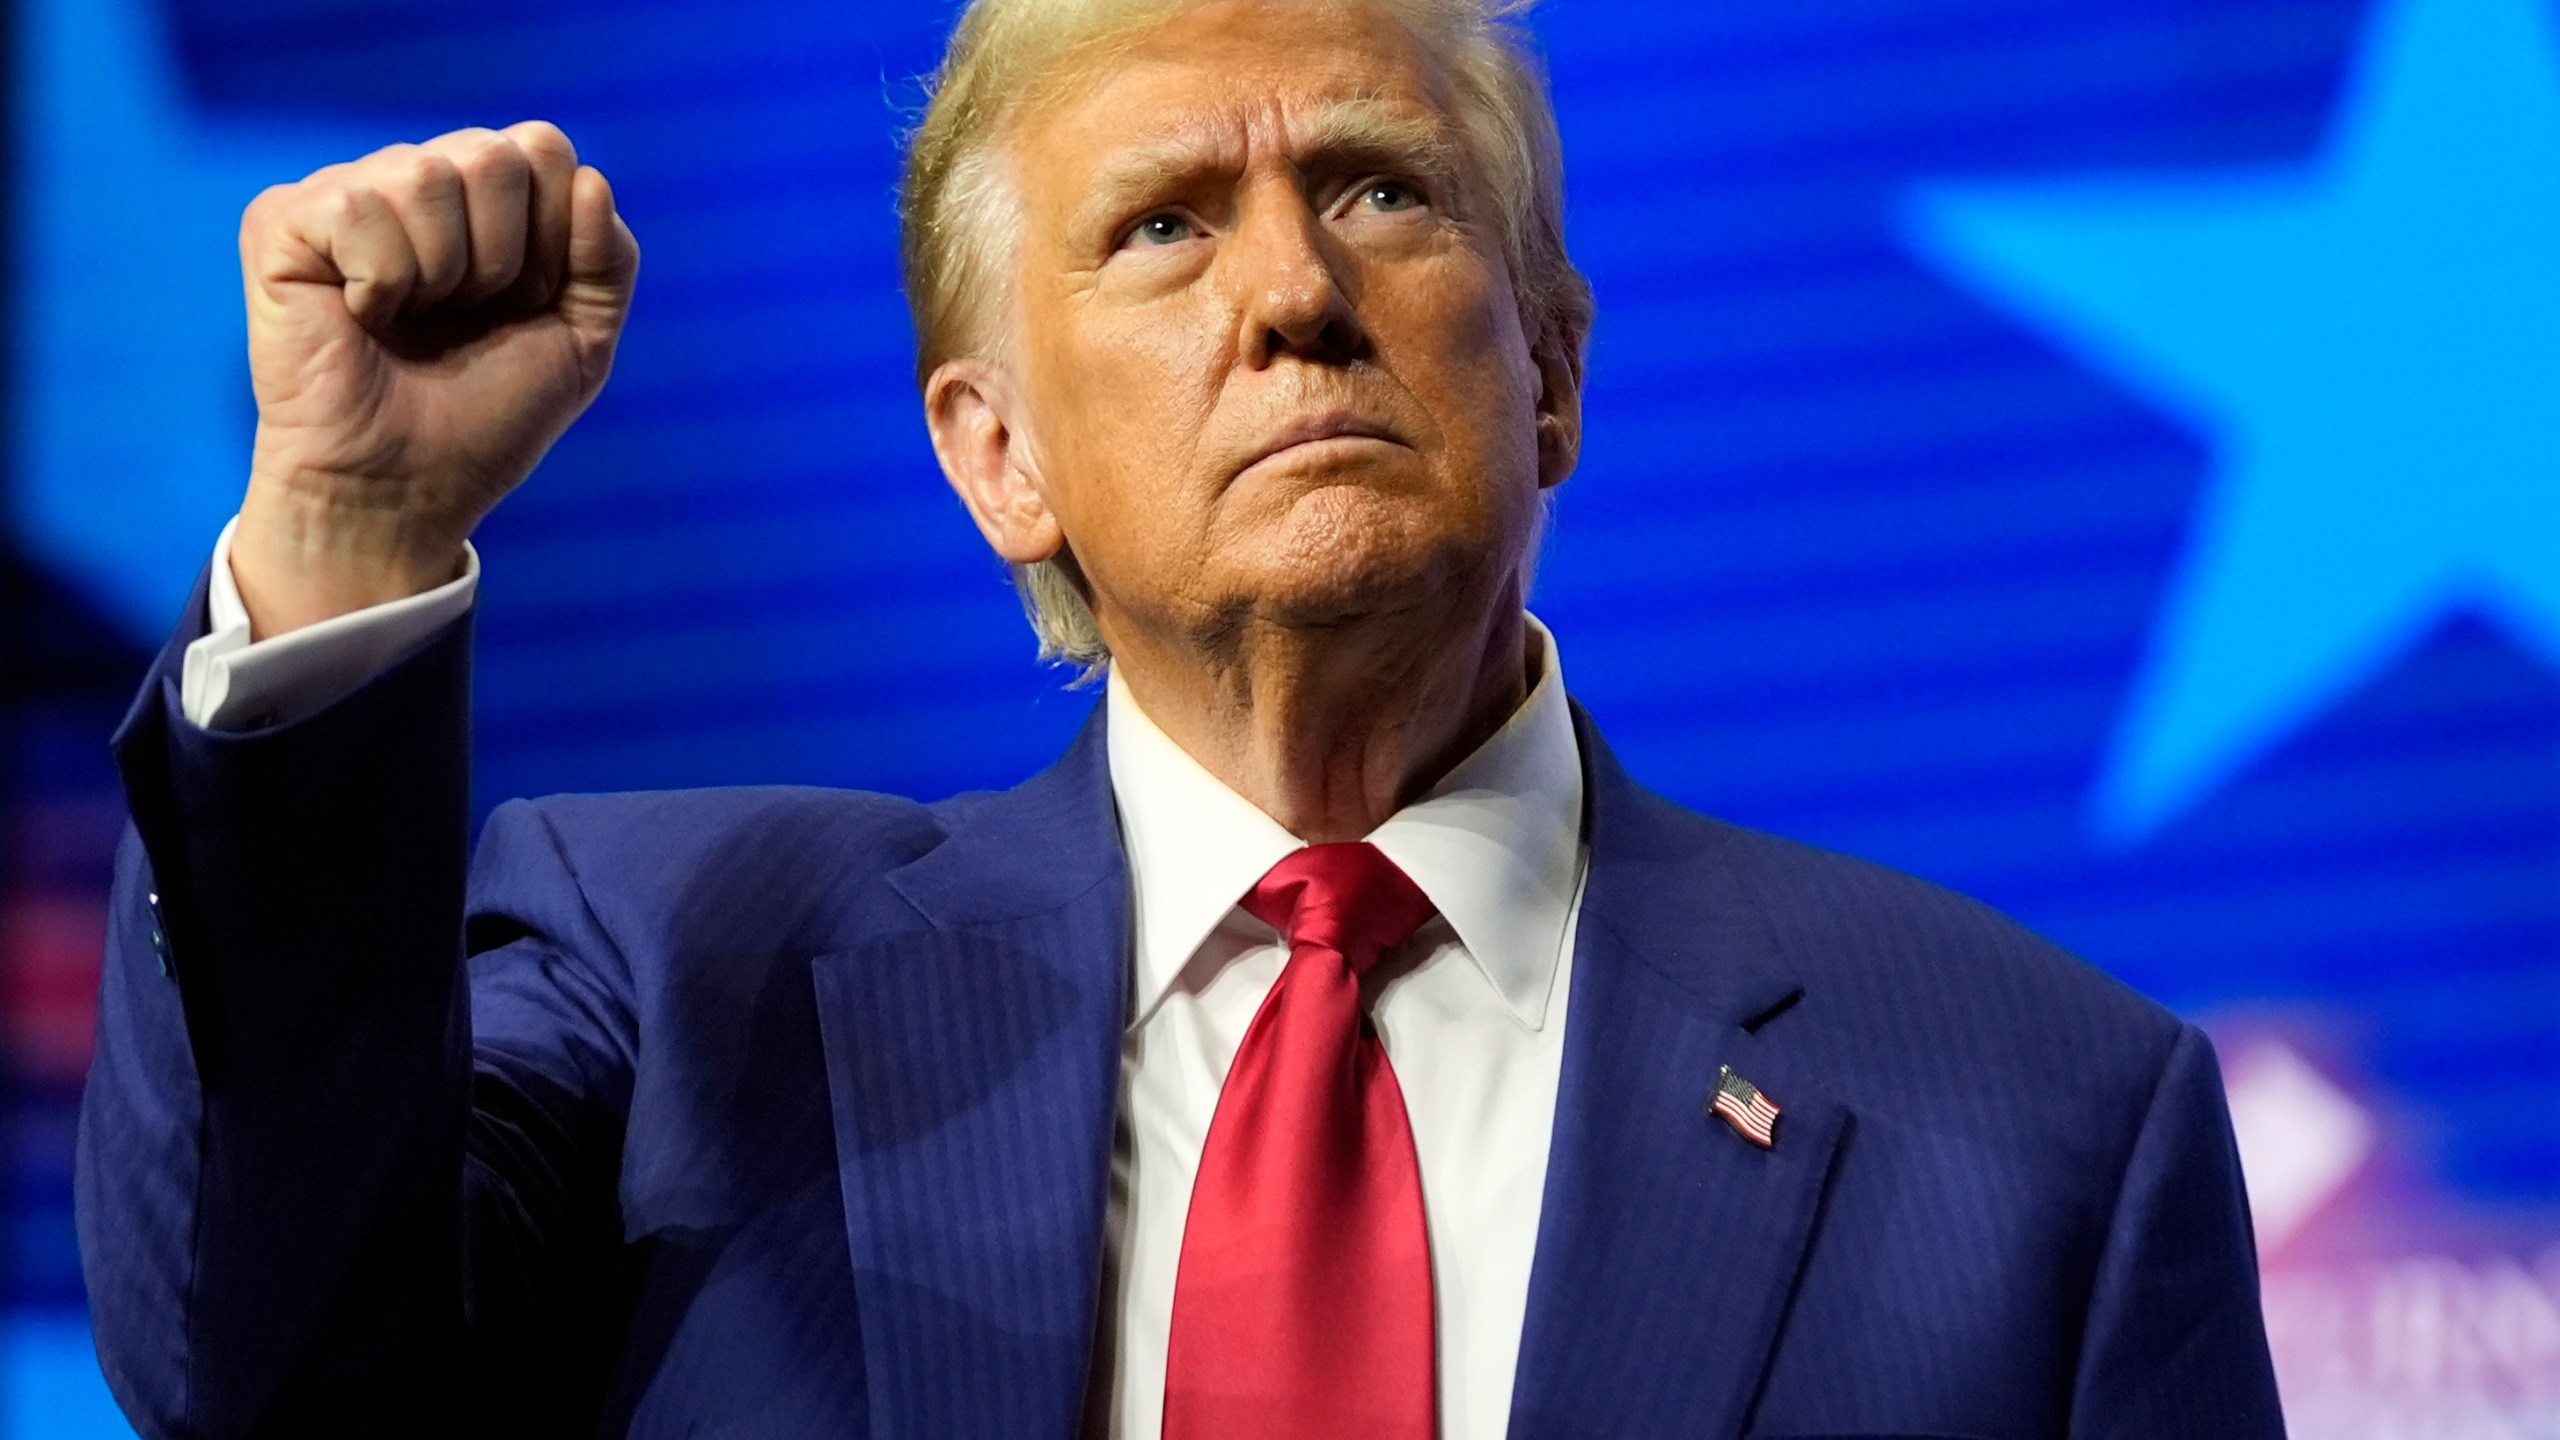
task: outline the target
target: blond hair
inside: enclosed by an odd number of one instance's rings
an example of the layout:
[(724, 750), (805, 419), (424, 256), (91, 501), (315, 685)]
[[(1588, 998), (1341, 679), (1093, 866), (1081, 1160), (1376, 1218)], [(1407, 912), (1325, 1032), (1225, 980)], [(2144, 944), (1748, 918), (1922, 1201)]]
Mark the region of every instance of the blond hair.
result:
[[(996, 356), (1005, 340), (1001, 305), (1020, 213), (999, 162), (1005, 128), (1112, 49), (1203, 0), (970, 0), (951, 37), (922, 122), (909, 139), (901, 197), (902, 265), (917, 338), (919, 383), (952, 358)], [(1447, 69), (1465, 151), (1494, 201), (1493, 218), (1533, 354), (1548, 369), (1561, 366), (1578, 381), (1594, 307), (1590, 288), (1566, 254), (1561, 144), (1540, 68), (1518, 19), (1535, 0), (1371, 0), (1400, 22)], [(1071, 551), (1012, 571), (1044, 657), (1098, 671), (1109, 659)]]

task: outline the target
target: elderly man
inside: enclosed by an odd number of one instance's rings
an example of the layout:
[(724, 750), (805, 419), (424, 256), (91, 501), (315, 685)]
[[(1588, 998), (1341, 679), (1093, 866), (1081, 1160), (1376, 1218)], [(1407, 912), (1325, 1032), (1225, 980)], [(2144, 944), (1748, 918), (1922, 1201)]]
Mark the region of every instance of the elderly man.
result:
[(927, 419), (948, 480), (1019, 580), (1049, 652), (1109, 674), (1101, 711), (1057, 766), (1013, 791), (939, 802), (792, 789), (571, 798), (502, 807), (467, 861), (468, 535), (604, 383), (638, 265), (606, 181), (542, 123), (399, 146), (262, 195), (243, 229), (260, 423), (248, 497), (118, 742), (137, 829), (121, 860), (100, 1053), (82, 1122), (81, 1232), (109, 1380), (151, 1436), (1230, 1437), (2276, 1437), (2245, 1207), (2211, 1053), (2200, 1034), (1981, 908), (1899, 876), (1719, 825), (1642, 791), (1566, 697), (1557, 642), (1522, 609), (1548, 491), (1574, 467), (1588, 293), (1565, 255), (1554, 122), (1501, 0), (975, 0), (910, 157), (905, 226)]

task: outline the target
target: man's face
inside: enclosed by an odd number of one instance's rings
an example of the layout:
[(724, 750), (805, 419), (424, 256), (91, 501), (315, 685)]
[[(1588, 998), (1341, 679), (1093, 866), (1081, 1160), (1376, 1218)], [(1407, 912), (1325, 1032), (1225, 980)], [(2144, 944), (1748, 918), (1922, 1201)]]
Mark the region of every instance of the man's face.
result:
[(1133, 626), (1190, 635), (1262, 620), (1298, 628), (1432, 605), (1463, 608), (1508, 597), (1536, 533), (1538, 492), (1572, 464), (1553, 442), (1542, 469), (1537, 415), (1546, 387), (1524, 334), (1487, 192), (1464, 153), (1439, 70), (1394, 21), (1360, 0), (1213, 0), (1150, 33), (1073, 93), (1020, 122), (1010, 154), (1024, 209), (1009, 371), (1018, 390), (1016, 457), (1089, 578), (1106, 638), (1124, 650)]

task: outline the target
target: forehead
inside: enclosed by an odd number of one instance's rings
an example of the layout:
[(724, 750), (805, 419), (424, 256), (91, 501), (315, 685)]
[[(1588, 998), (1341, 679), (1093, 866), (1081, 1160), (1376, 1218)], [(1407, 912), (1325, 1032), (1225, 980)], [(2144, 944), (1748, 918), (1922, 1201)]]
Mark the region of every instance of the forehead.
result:
[(1131, 165), (1159, 165), (1179, 155), (1241, 164), (1248, 152), (1272, 146), (1294, 149), (1432, 135), (1444, 128), (1447, 87), (1439, 67), (1421, 44), (1383, 8), (1366, 0), (1216, 0), (1191, 8), (1088, 61), (1066, 94), (1018, 119), (1014, 145), (1026, 190), (1070, 193), (1106, 171)]

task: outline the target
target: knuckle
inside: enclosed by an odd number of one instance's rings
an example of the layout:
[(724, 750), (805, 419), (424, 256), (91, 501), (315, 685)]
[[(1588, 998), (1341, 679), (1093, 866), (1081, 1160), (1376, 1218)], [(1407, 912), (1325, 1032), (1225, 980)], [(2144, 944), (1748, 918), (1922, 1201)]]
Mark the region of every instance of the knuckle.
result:
[(483, 145), (498, 133), (486, 126), (469, 126), (442, 133), (426, 143), (429, 147), (457, 154), (464, 153), (477, 146)]
[(261, 233), (273, 227), (283, 211), (293, 204), (300, 190), (299, 183), (269, 185), (253, 197), (243, 209), (241, 227), (243, 235)]
[(547, 120), (528, 120), (509, 127), (504, 133), (533, 163), (558, 168), (574, 168), (577, 163), (576, 146), (559, 126)]
[(523, 151), (512, 141), (495, 131), (481, 130), (466, 133), (454, 146), (454, 161), (466, 179), (486, 181), (510, 181), (526, 171), (526, 158)]
[(460, 187), (460, 177), (452, 159), (422, 147), (410, 147), (397, 161), (396, 175), (402, 190), (422, 198), (442, 198)]
[(371, 192), (357, 185), (340, 183), (312, 187), (303, 198), (304, 209), (321, 226), (334, 230), (354, 226), (366, 217), (370, 209)]
[(330, 194), (334, 214), (345, 224), (362, 224), (389, 216), (391, 212), (388, 200), (378, 184), (352, 181), (333, 188)]

